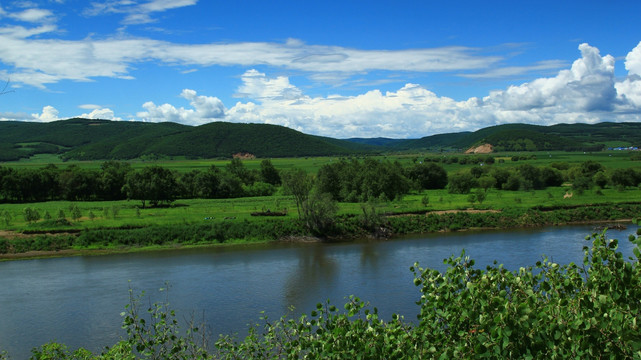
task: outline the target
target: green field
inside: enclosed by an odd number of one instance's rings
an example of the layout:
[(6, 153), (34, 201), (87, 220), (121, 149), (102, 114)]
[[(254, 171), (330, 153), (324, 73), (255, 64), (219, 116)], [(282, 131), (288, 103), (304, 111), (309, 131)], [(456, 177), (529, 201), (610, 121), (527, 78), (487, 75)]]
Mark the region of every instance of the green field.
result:
[[(631, 157), (639, 154), (639, 152), (619, 151), (608, 151), (585, 153), (581, 152), (545, 151), (538, 152), (509, 152), (489, 154), (498, 160), (495, 166), (517, 166), (525, 162), (537, 166), (549, 165), (555, 162), (566, 162), (571, 165), (591, 160), (601, 163), (607, 168), (641, 167), (641, 161), (631, 161)], [(229, 163), (229, 160), (213, 159), (176, 159), (154, 161), (132, 160), (128, 161), (134, 169), (139, 169), (147, 166), (158, 165), (180, 172), (185, 172), (196, 169), (203, 170), (213, 165), (222, 167)], [(0, 162), (0, 165), (15, 168), (42, 168), (50, 163), (62, 168), (73, 165), (88, 169), (98, 169), (104, 161), (64, 161), (56, 155), (50, 154), (40, 154), (27, 159), (9, 162)], [(303, 169), (308, 172), (314, 173), (323, 165), (339, 159), (339, 157), (303, 157), (299, 158), (270, 158), (276, 168), (280, 170), (294, 167)], [(458, 153), (392, 153), (387, 155), (371, 156), (380, 159), (397, 160), (402, 163), (409, 163), (415, 161), (421, 161), (426, 158), (439, 158), (487, 156), (488, 155), (469, 155)], [(262, 158), (242, 160), (248, 169), (258, 169)], [(443, 164), (447, 171), (458, 170), (473, 165)], [(528, 160), (511, 161), (514, 156), (528, 157)], [(497, 163), (502, 159), (503, 163)]]
[[(23, 237), (44, 236), (50, 232), (72, 237), (99, 231), (116, 231), (114, 244), (127, 244), (127, 237), (139, 239), (156, 236), (152, 231), (182, 229), (195, 239), (208, 231), (219, 231), (218, 240), (225, 234), (224, 242), (261, 241), (261, 231), (267, 232), (262, 241), (275, 239), (290, 232), (301, 235), (305, 234), (305, 225), (300, 222), (294, 197), (286, 194), (281, 186), (275, 194), (271, 196), (222, 199), (178, 199), (163, 207), (144, 207), (139, 200), (105, 201), (58, 201), (0, 204), (0, 239), (23, 239), (22, 249), (31, 249)], [(578, 221), (613, 220), (638, 216), (630, 213), (630, 208), (621, 212), (616, 204), (641, 204), (641, 189), (637, 187), (592, 187), (577, 192), (568, 182), (560, 186), (551, 186), (541, 190), (522, 190), (472, 189), (471, 193), (450, 193), (447, 189), (425, 190), (412, 190), (392, 201), (376, 201), (367, 203), (337, 202), (335, 235), (365, 236), (372, 228), (363, 209), (375, 212), (377, 226), (393, 227), (394, 232), (401, 233), (482, 227), (501, 227), (555, 224)], [(492, 153), (495, 163), (486, 167), (513, 169), (524, 163), (540, 167), (563, 163), (571, 169), (589, 160), (599, 162), (607, 172), (624, 168), (634, 168), (638, 173), (641, 162), (631, 160), (632, 153), (617, 151), (594, 153), (541, 152), (533, 153)], [(373, 157), (378, 160), (397, 161), (408, 168), (417, 163), (439, 159), (439, 164), (450, 174), (479, 167), (479, 160), (489, 155), (466, 155), (458, 153), (438, 153), (400, 154)], [(229, 164), (230, 160), (130, 161), (134, 170), (157, 164), (182, 175), (192, 170), (206, 170), (213, 165), (223, 169)], [(300, 169), (315, 175), (322, 166), (340, 160), (336, 157), (308, 157), (304, 158), (280, 158), (270, 159), (277, 170)], [(25, 161), (3, 163), (4, 167), (19, 169), (40, 169), (52, 162), (60, 169), (73, 165), (86, 169), (100, 169), (102, 162), (61, 162), (47, 156), (37, 156)], [(429, 224), (394, 218), (400, 215), (426, 218), (426, 214), (441, 214), (446, 211), (469, 214), (476, 210), (491, 211), (501, 214), (502, 219), (480, 214), (445, 219), (445, 223)], [(242, 160), (247, 170), (259, 170), (261, 159)], [(38, 220), (29, 222), (24, 215), (27, 208), (38, 212)], [(286, 216), (253, 216), (260, 212), (285, 212)], [(99, 246), (94, 244), (86, 248), (114, 247), (108, 240), (103, 240)], [(131, 229), (150, 229), (147, 233), (130, 234)], [(583, 213), (568, 214), (578, 208), (584, 208)], [(481, 191), (485, 198), (480, 202), (475, 199)], [(62, 248), (68, 248), (74, 240), (68, 240)], [(13, 247), (5, 242), (5, 252)], [(528, 216), (538, 217), (529, 224)], [(547, 214), (531, 213), (546, 210)], [(551, 215), (548, 211), (561, 211)], [(76, 248), (87, 245), (72, 245)]]
[[(60, 201), (24, 204), (1, 204), (0, 209), (8, 211), (12, 218), (10, 224), (0, 223), (0, 230), (22, 231), (115, 228), (120, 227), (202, 223), (230, 221), (259, 221), (265, 218), (252, 216), (250, 213), (264, 211), (287, 211), (287, 218), (294, 219), (298, 217), (295, 203), (291, 196), (275, 195), (277, 196), (229, 199), (182, 199), (167, 207), (141, 209), (138, 201), (120, 201), (78, 202)], [(429, 190), (408, 194), (400, 200), (375, 204), (380, 213), (396, 214), (451, 210), (476, 209), (490, 210), (527, 209), (538, 206), (551, 207), (569, 207), (588, 204), (623, 203), (641, 199), (641, 190), (635, 189), (620, 191), (613, 189), (603, 189), (599, 195), (596, 190), (589, 190), (580, 195), (573, 194), (572, 198), (564, 199), (564, 195), (573, 191), (568, 187), (556, 187), (543, 190), (523, 191), (507, 191), (489, 190), (483, 203), (469, 202), (467, 194), (451, 194), (444, 190)], [(71, 225), (52, 227), (43, 220), (30, 224), (23, 219), (22, 212), (27, 207), (36, 209), (43, 218), (47, 212), (54, 220), (62, 209)], [(360, 214), (362, 210), (360, 203), (339, 203), (339, 214)], [(77, 221), (71, 219), (71, 208), (74, 204), (80, 209), (81, 216)], [(425, 206), (423, 203), (425, 196), (429, 200)], [(90, 212), (95, 216), (91, 220)]]

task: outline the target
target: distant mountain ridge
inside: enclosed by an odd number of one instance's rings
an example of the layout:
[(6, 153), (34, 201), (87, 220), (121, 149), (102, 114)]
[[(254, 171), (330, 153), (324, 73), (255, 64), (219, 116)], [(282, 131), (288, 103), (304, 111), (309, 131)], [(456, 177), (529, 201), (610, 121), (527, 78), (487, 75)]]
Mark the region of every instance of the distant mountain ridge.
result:
[[(619, 146), (641, 145), (641, 123), (618, 123), (604, 122), (595, 124), (560, 124), (548, 126), (521, 124), (508, 124), (492, 126), (472, 132), (464, 132), (439, 134), (416, 139), (397, 140), (387, 139), (385, 147), (396, 150), (423, 150), (432, 151), (445, 150), (464, 151), (472, 147), (486, 143), (493, 145), (495, 151), (549, 151), (553, 150), (572, 151), (598, 151), (608, 147)], [(379, 139), (354, 139), (360, 144), (380, 144)]]
[(174, 123), (148, 123), (74, 118), (48, 123), (20, 122), (0, 122), (0, 161), (11, 161), (37, 154), (59, 154), (63, 159), (84, 160), (132, 159), (150, 157), (228, 158), (237, 153), (249, 153), (259, 157), (343, 156), (402, 151), (464, 151), (471, 147), (486, 143), (493, 145), (495, 151), (568, 150), (597, 151), (609, 146), (620, 146), (641, 145), (641, 123), (562, 124), (550, 126), (515, 124), (493, 126), (475, 131), (433, 135), (417, 139), (362, 138), (340, 139), (310, 135), (278, 125), (214, 122), (199, 126), (191, 126)]

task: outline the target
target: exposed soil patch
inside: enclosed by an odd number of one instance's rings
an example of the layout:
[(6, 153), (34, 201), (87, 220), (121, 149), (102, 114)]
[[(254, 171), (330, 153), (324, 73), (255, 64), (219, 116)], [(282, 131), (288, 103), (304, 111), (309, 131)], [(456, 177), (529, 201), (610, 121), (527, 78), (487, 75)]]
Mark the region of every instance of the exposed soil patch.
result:
[(41, 231), (33, 230), (26, 233), (19, 232), (6, 230), (0, 230), (0, 238), (10, 238), (8, 239), (17, 238), (28, 238), (35, 237), (39, 235), (59, 236), (70, 235), (77, 235), (81, 230), (65, 230), (55, 231), (57, 230)]
[(242, 153), (238, 152), (240, 153), (232, 154), (233, 158), (237, 158), (243, 160), (255, 159), (257, 157), (253, 154), (249, 153)]
[(502, 211), (498, 210), (489, 210), (469, 209), (466, 209), (462, 210), (453, 210), (435, 211), (431, 211), (426, 213), (426, 215), (433, 214), (437, 214), (458, 213), (499, 213)]
[(488, 154), (493, 152), (493, 145), (489, 144), (485, 143), (487, 144), (483, 144), (476, 147), (472, 147), (466, 151), (464, 152), (467, 154)]
[[(500, 210), (495, 210), (489, 209), (491, 210), (469, 209), (454, 209), (456, 210), (451, 210), (429, 211), (425, 212), (425, 215), (435, 214), (437, 215), (453, 213), (500, 213)], [(393, 217), (408, 216), (421, 214), (416, 212), (412, 212), (410, 213), (399, 213), (387, 215), (389, 217)]]
[(34, 235), (29, 235), (18, 232), (11, 231), (5, 230), (0, 230), (0, 238), (26, 238), (31, 237)]

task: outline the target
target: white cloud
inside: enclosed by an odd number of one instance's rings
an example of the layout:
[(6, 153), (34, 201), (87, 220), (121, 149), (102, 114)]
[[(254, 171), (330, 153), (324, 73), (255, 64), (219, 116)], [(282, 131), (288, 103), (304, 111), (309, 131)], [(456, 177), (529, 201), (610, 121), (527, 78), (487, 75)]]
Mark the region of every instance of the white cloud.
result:
[[(501, 57), (478, 55), (478, 49), (462, 47), (449, 47), (425, 49), (393, 50), (362, 50), (334, 46), (308, 45), (296, 40), (289, 40), (284, 43), (252, 42), (234, 43), (182, 44), (144, 38), (127, 38), (119, 37), (100, 39), (63, 40), (55, 38), (58, 28), (54, 25), (48, 24), (36, 27), (0, 25), (0, 62), (10, 66), (16, 82), (42, 88), (49, 84), (64, 80), (87, 81), (97, 77), (132, 78), (129, 69), (142, 62), (153, 61), (172, 66), (200, 67), (219, 66), (250, 66), (263, 65), (286, 69), (302, 71), (319, 79), (338, 79), (377, 70), (400, 72), (422, 72), (472, 70), (485, 69), (501, 60)], [(116, 11), (124, 6), (123, 0), (118, 2), (100, 3), (107, 11)], [(170, 2), (151, 2), (145, 3), (151, 9), (168, 8)], [(65, 54), (64, 61), (49, 54)], [(48, 39), (34, 38), (49, 35)], [(184, 6), (191, 2), (178, 2)]]
[(188, 6), (195, 5), (198, 0), (152, 0), (148, 1), (120, 0), (107, 0), (109, 1), (92, 2), (91, 7), (84, 10), (83, 13), (87, 16), (96, 16), (110, 13), (121, 14), (125, 14), (125, 17), (121, 23), (128, 25), (152, 23), (156, 21), (152, 16), (153, 13), (162, 12), (173, 9)]
[(95, 108), (89, 113), (84, 113), (76, 117), (91, 119), (114, 120), (123, 120), (120, 118), (115, 116), (114, 111), (108, 108)]
[(641, 40), (638, 45), (630, 52), (626, 55), (625, 67), (631, 75), (637, 75), (641, 76)]
[(59, 115), (59, 111), (52, 106), (48, 105), (43, 107), (42, 112), (41, 114), (32, 114), (32, 116), (33, 120), (43, 122), (49, 122), (59, 120), (61, 119), (57, 116)]
[(247, 97), (263, 101), (276, 100), (293, 100), (298, 98), (302, 95), (302, 91), (290, 83), (288, 78), (284, 76), (280, 76), (274, 79), (267, 79), (264, 74), (253, 69), (245, 72), (241, 78), (244, 84), (239, 88), (237, 96), (242, 97)]
[(94, 110), (102, 108), (102, 106), (95, 104), (81, 104), (83, 105), (79, 105), (78, 108), (89, 110)]
[[(246, 71), (241, 77), (242, 83), (238, 89), (238, 94), (247, 98), (247, 102), (239, 102), (226, 111), (216, 112), (227, 121), (278, 124), (307, 133), (341, 138), (356, 137), (373, 137), (414, 138), (440, 133), (473, 130), (493, 125), (509, 123), (525, 123), (547, 125), (558, 123), (594, 123), (602, 121), (641, 121), (641, 77), (632, 73), (625, 81), (617, 82), (614, 73), (614, 58), (609, 55), (601, 56), (598, 49), (587, 44), (580, 44), (581, 55), (570, 68), (559, 71), (555, 77), (539, 79), (500, 91), (494, 91), (484, 98), (471, 98), (465, 101), (458, 101), (445, 97), (441, 97), (419, 85), (410, 83), (395, 91), (372, 90), (357, 96), (332, 95), (324, 97), (308, 97), (285, 76), (271, 78), (255, 70)], [(196, 98), (209, 99), (217, 108), (225, 109), (217, 98), (198, 96), (191, 90), (184, 90), (181, 96), (191, 101), (192, 109), (177, 108), (168, 104), (157, 106), (150, 102), (142, 106), (148, 111), (137, 115), (149, 121), (174, 121), (190, 124), (212, 121), (196, 115), (203, 107)]]
[(537, 79), (531, 82), (494, 92), (482, 99), (472, 97), (466, 101), (458, 101), (445, 97), (440, 97), (419, 85), (409, 83), (397, 91), (383, 93), (375, 90), (353, 97), (333, 96), (312, 98), (299, 93), (293, 99), (279, 96), (281, 92), (295, 88), (286, 77), (271, 79), (256, 71), (245, 72), (239, 91), (258, 102), (238, 103), (227, 112), (227, 120), (239, 122), (260, 122), (284, 125), (308, 133), (344, 138), (353, 136), (420, 137), (437, 133), (473, 130), (488, 126), (507, 123), (527, 123), (545, 125), (560, 123), (594, 123), (602, 121), (641, 121), (641, 77), (632, 75), (622, 82), (617, 82), (614, 73), (614, 58), (609, 55), (601, 56), (598, 49), (587, 44), (581, 44), (579, 48), (581, 55), (569, 69), (562, 70), (554, 77)]
[(182, 97), (190, 101), (190, 105), (194, 106), (196, 117), (203, 119), (216, 119), (224, 117), (225, 111), (226, 110), (221, 100), (215, 97), (203, 96), (198, 96), (195, 90), (184, 89), (181, 94)]
[(192, 109), (186, 109), (183, 107), (177, 108), (172, 105), (168, 104), (157, 105), (150, 101), (143, 104), (143, 108), (147, 111), (138, 112), (137, 117), (144, 121), (153, 122), (162, 122), (167, 121), (190, 125), (198, 125), (221, 119), (224, 115), (226, 110), (222, 102), (217, 97), (202, 96), (198, 96), (194, 90), (184, 89), (180, 96), (190, 101)]
[(545, 61), (542, 61), (530, 66), (518, 66), (495, 68), (484, 72), (459, 74), (459, 76), (469, 78), (502, 78), (522, 75), (536, 71), (536, 72), (548, 70), (558, 70), (567, 64), (563, 61), (557, 60), (549, 60)]
[(613, 108), (616, 95), (614, 84), (614, 58), (609, 55), (601, 57), (598, 49), (582, 43), (579, 47), (582, 57), (574, 62), (569, 70), (562, 70), (556, 77), (537, 79), (530, 83), (525, 83), (519, 86), (510, 86), (507, 90), (494, 92), (483, 100), (492, 103), (497, 103), (500, 108), (507, 110), (528, 110), (554, 107), (561, 111), (593, 111), (600, 110), (607, 111)]
[(21, 21), (34, 23), (48, 21), (53, 19), (53, 13), (48, 10), (35, 8), (31, 8), (20, 12), (16, 13), (9, 14), (9, 17)]

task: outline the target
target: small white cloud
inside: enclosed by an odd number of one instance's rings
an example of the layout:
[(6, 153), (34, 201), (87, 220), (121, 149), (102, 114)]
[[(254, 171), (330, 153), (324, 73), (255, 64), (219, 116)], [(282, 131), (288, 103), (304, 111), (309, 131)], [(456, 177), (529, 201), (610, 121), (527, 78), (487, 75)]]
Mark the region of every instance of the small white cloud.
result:
[(625, 62), (625, 67), (631, 75), (637, 75), (641, 76), (641, 41), (632, 51), (627, 54)]
[(243, 84), (238, 90), (238, 96), (251, 98), (263, 101), (276, 100), (294, 100), (298, 98), (302, 95), (302, 91), (290, 83), (287, 77), (282, 76), (272, 79), (267, 78), (264, 74), (253, 69), (245, 72), (241, 77)]
[(123, 0), (109, 0), (105, 1), (96, 1), (91, 3), (91, 7), (84, 10), (83, 13), (87, 16), (97, 16), (111, 13), (120, 14), (125, 14), (125, 18), (121, 22), (126, 25), (142, 24), (151, 23), (156, 21), (152, 16), (153, 13), (163, 12), (169, 10), (187, 6), (195, 5), (198, 0), (149, 0), (145, 1)]
[(39, 23), (52, 20), (54, 16), (52, 12), (45, 9), (31, 8), (21, 12), (9, 14), (9, 17), (24, 22)]
[(79, 105), (78, 108), (89, 110), (93, 110), (102, 108), (102, 106), (94, 104), (81, 104), (83, 105)]
[(89, 113), (83, 113), (77, 117), (91, 119), (114, 120), (123, 120), (120, 118), (115, 116), (113, 110), (112, 110), (108, 108), (95, 108)]
[(194, 90), (184, 89), (180, 96), (190, 101), (191, 109), (186, 109), (183, 107), (177, 108), (170, 104), (157, 105), (149, 100), (141, 106), (147, 111), (138, 112), (136, 116), (144, 121), (153, 122), (163, 122), (167, 121), (190, 125), (199, 125), (207, 123), (223, 118), (226, 110), (222, 102), (217, 97), (202, 96), (198, 96)]
[(184, 89), (181, 94), (182, 97), (190, 101), (190, 105), (196, 110), (195, 115), (202, 119), (218, 119), (224, 117), (226, 110), (221, 100), (215, 97), (205, 96), (198, 96), (195, 90), (188, 89)]
[(44, 106), (41, 114), (32, 114), (33, 120), (43, 122), (50, 122), (60, 120), (59, 116), (58, 118), (59, 111), (52, 106), (48, 105)]

